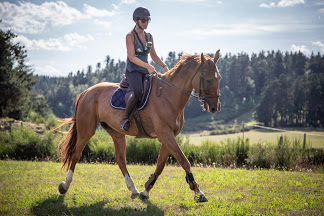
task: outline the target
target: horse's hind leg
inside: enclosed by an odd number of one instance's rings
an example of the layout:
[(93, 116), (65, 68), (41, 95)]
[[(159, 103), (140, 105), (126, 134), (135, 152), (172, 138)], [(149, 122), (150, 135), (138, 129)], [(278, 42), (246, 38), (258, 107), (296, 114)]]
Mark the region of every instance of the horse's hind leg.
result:
[(145, 184), (145, 190), (140, 193), (140, 198), (143, 199), (148, 199), (149, 197), (149, 192), (153, 187), (160, 174), (161, 174), (164, 168), (169, 155), (170, 155), (170, 151), (166, 148), (166, 146), (162, 144), (159, 151), (159, 155), (158, 157), (156, 169), (154, 173), (150, 176), (148, 180)]
[(68, 168), (69, 170), (66, 176), (66, 179), (59, 186), (59, 192), (62, 194), (66, 193), (69, 188), (72, 181), (75, 168), (76, 165), (80, 158), (82, 154), (82, 152), (85, 146), (89, 140), (94, 134), (96, 129), (96, 122), (94, 121), (86, 121), (86, 119), (83, 119), (79, 118), (77, 123), (73, 123), (78, 125), (77, 126), (77, 132), (75, 129), (74, 133), (76, 133), (76, 137), (77, 137), (74, 150), (73, 151), (70, 157), (71, 162)]
[(125, 134), (122, 134), (117, 132), (112, 129), (106, 129), (107, 131), (111, 136), (114, 142), (116, 163), (117, 163), (125, 179), (126, 184), (128, 188), (131, 192), (131, 198), (135, 198), (139, 196), (139, 192), (134, 183), (128, 172), (126, 165), (126, 138)]

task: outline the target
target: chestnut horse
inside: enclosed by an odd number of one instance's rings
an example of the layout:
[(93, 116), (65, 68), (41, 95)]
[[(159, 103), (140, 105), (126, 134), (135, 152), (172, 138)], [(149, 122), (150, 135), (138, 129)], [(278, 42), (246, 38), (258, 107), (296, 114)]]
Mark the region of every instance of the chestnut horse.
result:
[[(66, 178), (59, 186), (59, 192), (62, 194), (66, 193), (71, 183), (76, 164), (79, 160), (85, 146), (88, 141), (95, 133), (98, 123), (110, 134), (113, 140), (115, 148), (115, 155), (116, 161), (124, 177), (132, 198), (139, 197), (142, 199), (149, 199), (149, 192), (152, 188), (155, 182), (164, 169), (167, 159), (170, 153), (175, 157), (186, 173), (186, 179), (190, 189), (194, 191), (195, 195), (194, 197), (197, 202), (206, 202), (208, 200), (200, 189), (191, 171), (190, 163), (180, 148), (176, 141), (176, 137), (180, 132), (184, 123), (184, 108), (190, 97), (193, 90), (199, 93), (199, 98), (204, 104), (206, 110), (213, 113), (220, 111), (219, 88), (219, 84), (221, 77), (217, 68), (216, 64), (219, 58), (219, 49), (215, 55), (214, 59), (207, 55), (189, 55), (183, 56), (176, 66), (163, 75), (154, 76), (152, 84), (152, 93), (145, 108), (139, 112), (144, 129), (148, 135), (159, 140), (162, 143), (159, 152), (156, 169), (145, 184), (145, 188), (140, 194), (137, 189), (126, 167), (126, 135), (136, 136), (139, 131), (133, 118), (131, 121), (131, 126), (128, 132), (124, 131), (120, 129), (120, 122), (124, 114), (123, 110), (115, 109), (109, 106), (109, 102), (115, 89), (120, 85), (116, 83), (101, 83), (87, 89), (78, 96), (75, 106), (74, 117), (66, 120), (60, 127), (71, 122), (72, 124), (69, 131), (59, 144), (59, 157), (68, 171)], [(158, 90), (159, 93), (154, 94), (154, 89)]]

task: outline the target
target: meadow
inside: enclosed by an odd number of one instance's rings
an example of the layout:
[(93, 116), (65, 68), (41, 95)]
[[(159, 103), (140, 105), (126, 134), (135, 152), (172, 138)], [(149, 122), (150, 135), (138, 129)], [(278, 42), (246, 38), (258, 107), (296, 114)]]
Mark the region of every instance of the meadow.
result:
[[(132, 200), (121, 173), (117, 165), (94, 163), (96, 164), (82, 163), (77, 165), (73, 181), (69, 190), (66, 195), (60, 195), (57, 188), (61, 181), (65, 179), (65, 171), (60, 170), (61, 164), (53, 162), (41, 162), (0, 160), (0, 215), (323, 215), (324, 209), (324, 174), (309, 172), (295, 172), (257, 169), (253, 170), (239, 169), (205, 168), (192, 168), (196, 180), (210, 202), (197, 204), (193, 199), (193, 194), (190, 190), (185, 180), (185, 174), (181, 167), (175, 166), (167, 166), (150, 193), (150, 199), (144, 202), (137, 198)], [(146, 180), (154, 170), (156, 166), (142, 165), (128, 165), (129, 171), (139, 190), (143, 190)]]
[[(288, 132), (281, 132), (275, 131), (275, 132), (267, 130), (251, 130), (244, 133), (244, 139), (249, 138), (250, 143), (269, 142), (274, 143), (278, 143), (280, 136), (284, 136), (292, 140), (293, 139), (299, 140), (303, 143), (304, 135), (300, 134)], [(201, 145), (204, 141), (208, 140), (216, 142), (224, 141), (228, 139), (237, 139), (238, 137), (243, 138), (243, 132), (239, 133), (230, 134), (214, 135), (209, 135), (209, 132), (203, 132), (199, 133), (194, 133), (189, 135), (190, 142), (196, 145)], [(306, 133), (306, 138), (306, 142), (310, 144), (312, 148), (320, 149), (324, 149), (324, 131), (306, 130), (305, 129), (297, 132)], [(322, 136), (317, 136), (307, 135), (308, 134), (313, 134), (320, 135)]]

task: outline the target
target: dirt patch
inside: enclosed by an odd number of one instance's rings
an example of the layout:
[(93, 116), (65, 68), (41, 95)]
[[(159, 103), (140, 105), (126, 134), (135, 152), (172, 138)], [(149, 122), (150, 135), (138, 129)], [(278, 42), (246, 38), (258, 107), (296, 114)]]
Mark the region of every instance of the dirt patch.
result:
[(29, 128), (33, 130), (37, 133), (39, 134), (43, 134), (46, 129), (46, 126), (43, 124), (32, 123), (28, 122), (24, 122), (19, 120), (11, 119), (0, 119), (0, 132), (11, 132), (12, 128), (15, 127), (25, 127)]

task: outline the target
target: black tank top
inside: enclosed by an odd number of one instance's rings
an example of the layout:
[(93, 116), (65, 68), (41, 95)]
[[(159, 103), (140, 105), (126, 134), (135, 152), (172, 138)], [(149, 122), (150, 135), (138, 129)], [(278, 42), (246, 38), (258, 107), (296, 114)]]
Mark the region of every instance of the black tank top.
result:
[[(146, 39), (147, 42), (144, 46), (138, 35), (134, 28), (132, 32), (132, 33), (134, 37), (134, 42), (135, 56), (142, 60), (143, 62), (148, 63), (148, 55), (152, 48), (152, 43), (148, 35), (144, 30), (144, 32)], [(126, 68), (128, 72), (132, 72), (135, 71), (144, 73), (148, 73), (148, 70), (145, 68), (131, 62), (127, 56), (127, 64)]]

